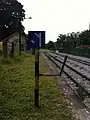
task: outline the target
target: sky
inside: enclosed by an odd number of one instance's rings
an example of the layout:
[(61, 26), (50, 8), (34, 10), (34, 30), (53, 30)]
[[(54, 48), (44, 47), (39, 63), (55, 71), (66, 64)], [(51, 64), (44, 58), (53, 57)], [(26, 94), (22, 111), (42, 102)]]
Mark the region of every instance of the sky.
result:
[(23, 22), (24, 27), (25, 25), (25, 32), (28, 33), (28, 31), (37, 31), (41, 30), (42, 31), (46, 31), (46, 44), (49, 40), (53, 41), (57, 41), (56, 40), (59, 34), (64, 34), (68, 33), (81, 31), (89, 29), (90, 15), (90, 0), (17, 0), (20, 2), (24, 5), (24, 8), (26, 12), (26, 18), (28, 17), (32, 17), (32, 19), (25, 19)]

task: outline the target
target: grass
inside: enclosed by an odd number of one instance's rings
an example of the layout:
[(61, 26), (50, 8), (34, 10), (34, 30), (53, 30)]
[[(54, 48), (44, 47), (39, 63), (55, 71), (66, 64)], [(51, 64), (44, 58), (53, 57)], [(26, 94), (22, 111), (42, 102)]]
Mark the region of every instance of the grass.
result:
[[(70, 110), (68, 109), (67, 104), (65, 101), (64, 97), (61, 92), (57, 89), (55, 78), (47, 77), (41, 77), (40, 80), (40, 107), (39, 109), (35, 109), (34, 104), (34, 62), (34, 56), (33, 56), (29, 54), (23, 54), (21, 57), (21, 58), (17, 56), (13, 61), (12, 59), (2, 62), (1, 60), (0, 63), (0, 120), (73, 120), (72, 114)], [(41, 65), (40, 71), (43, 73), (47, 72), (48, 68), (47, 68), (44, 60), (43, 57), (40, 57), (40, 67)]]
[(41, 52), (52, 52), (52, 50), (44, 49), (40, 49)]
[(0, 42), (0, 50), (2, 50), (2, 42)]
[(2, 55), (3, 47), (2, 46), (2, 42), (0, 42), (0, 55)]

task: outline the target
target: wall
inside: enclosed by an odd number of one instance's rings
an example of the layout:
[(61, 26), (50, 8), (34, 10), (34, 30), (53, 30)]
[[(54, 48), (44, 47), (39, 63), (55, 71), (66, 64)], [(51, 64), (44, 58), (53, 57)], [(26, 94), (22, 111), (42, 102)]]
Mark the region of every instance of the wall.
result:
[[(19, 34), (17, 33), (18, 34), (14, 34), (14, 36), (13, 36), (8, 39), (8, 43), (9, 47), (8, 45), (10, 51), (11, 47), (11, 43), (14, 42), (14, 48), (17, 53), (19, 50)], [(21, 36), (21, 43), (23, 47), (22, 50), (25, 50), (26, 45), (26, 41), (27, 41), (25, 37), (23, 36)]]

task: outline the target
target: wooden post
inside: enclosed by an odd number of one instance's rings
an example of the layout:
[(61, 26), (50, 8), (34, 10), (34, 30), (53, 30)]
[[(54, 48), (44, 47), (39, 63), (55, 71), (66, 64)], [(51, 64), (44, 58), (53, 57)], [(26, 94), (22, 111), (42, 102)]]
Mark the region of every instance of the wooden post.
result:
[(3, 54), (6, 59), (8, 55), (8, 50), (7, 41), (3, 41)]
[(39, 105), (39, 49), (36, 49), (35, 54), (35, 91), (34, 91), (35, 93), (34, 96), (35, 94), (34, 98), (35, 96), (34, 101), (35, 107), (37, 107), (38, 109)]
[(21, 29), (19, 32), (19, 55), (21, 55)]
[(65, 56), (63, 64), (60, 72), (60, 77), (64, 69), (65, 64), (67, 60), (67, 57), (69, 56)]
[(32, 55), (35, 55), (35, 48), (33, 48), (32, 51)]
[(10, 55), (10, 56), (14, 58), (14, 42), (11, 43)]

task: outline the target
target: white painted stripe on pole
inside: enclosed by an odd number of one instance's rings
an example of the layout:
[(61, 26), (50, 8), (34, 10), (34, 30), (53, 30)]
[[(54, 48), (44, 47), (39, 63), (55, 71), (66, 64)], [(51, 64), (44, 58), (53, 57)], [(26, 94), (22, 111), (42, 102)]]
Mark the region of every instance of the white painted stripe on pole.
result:
[(40, 35), (39, 42), (39, 47), (41, 47), (41, 33), (38, 34)]
[(41, 33), (37, 34), (36, 32), (35, 34), (39, 39), (39, 47), (41, 47)]

